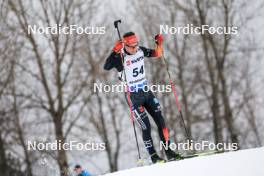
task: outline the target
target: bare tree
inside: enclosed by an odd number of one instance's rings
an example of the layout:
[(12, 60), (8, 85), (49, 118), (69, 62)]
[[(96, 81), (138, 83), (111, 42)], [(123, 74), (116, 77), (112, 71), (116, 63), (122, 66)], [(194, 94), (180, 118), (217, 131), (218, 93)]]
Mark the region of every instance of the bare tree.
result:
[[(37, 92), (33, 90), (34, 94), (33, 95), (24, 95), (24, 97), (30, 97), (36, 106), (41, 108), (49, 114), (52, 120), (54, 127), (54, 131), (55, 139), (65, 144), (67, 136), (72, 128), (81, 115), (69, 118), (66, 113), (71, 110), (71, 107), (75, 107), (76, 103), (80, 106), (79, 111), (82, 111), (89, 99), (89, 93), (84, 97), (84, 101), (80, 103), (80, 97), (83, 93), (89, 81), (89, 72), (84, 71), (83, 74), (80, 70), (86, 68), (81, 68), (77, 69), (80, 63), (75, 59), (79, 57), (78, 52), (81, 48), (81, 44), (77, 41), (81, 39), (79, 35), (46, 35), (40, 39), (28, 30), (29, 25), (42, 23), (45, 26), (52, 26), (53, 23), (60, 24), (63, 26), (68, 26), (71, 24), (75, 24), (82, 20), (83, 15), (78, 16), (78, 12), (84, 12), (79, 9), (82, 2), (62, 1), (41, 1), (36, 2), (38, 11), (33, 11), (34, 4), (25, 7), (25, 4), (20, 1), (9, 1), (9, 5), (16, 18), (18, 25), (23, 31), (22, 35), (29, 43), (31, 47), (31, 54), (35, 63), (33, 64), (38, 70), (38, 72), (29, 69), (23, 64), (20, 65), (22, 69), (35, 79), (43, 92), (41, 91)], [(58, 164), (61, 172), (65, 173), (67, 172), (68, 164), (67, 155), (65, 150), (58, 150), (57, 157)], [(63, 129), (67, 127), (65, 122), (68, 120), (71, 121), (65, 133)], [(48, 46), (44, 49), (40, 44), (40, 42), (44, 43)], [(29, 7), (32, 11), (29, 13), (28, 9)], [(49, 54), (44, 53), (46, 49)], [(90, 1), (91, 5), (95, 1)]]
[[(242, 51), (244, 57), (248, 57), (248, 50), (240, 50), (238, 45), (232, 44), (242, 39), (230, 34), (217, 35), (207, 32), (196, 37), (190, 35), (177, 35), (177, 37), (167, 38), (168, 42), (166, 42), (165, 53), (170, 58), (171, 72), (176, 75), (175, 80), (182, 96), (182, 102), (188, 130), (194, 136), (201, 138), (202, 131), (192, 130), (192, 126), (206, 124), (211, 121), (212, 123), (214, 139), (215, 143), (230, 141), (234, 143), (239, 143), (239, 136), (241, 133), (237, 126), (245, 120), (235, 117), (237, 111), (242, 112), (236, 108), (246, 109), (246, 106), (232, 106), (237, 90), (250, 75), (238, 69), (233, 59), (241, 56)], [(214, 26), (219, 25), (227, 27), (236, 26), (239, 30), (241, 24), (237, 20), (237, 16), (241, 13), (238, 7), (243, 8), (248, 7), (245, 3), (241, 3), (237, 1), (222, 1), (216, 2), (197, 0), (191, 1), (187, 3), (174, 0), (163, 3), (156, 1), (148, 1), (148, 6), (143, 9), (139, 8), (144, 4), (143, 2), (135, 1), (136, 7), (135, 13), (140, 14), (143, 28), (141, 35), (147, 35), (152, 34), (156, 31), (160, 24), (164, 24), (175, 27), (180, 25), (193, 24), (194, 27), (205, 25)], [(153, 75), (153, 80), (165, 79), (159, 67)], [(255, 14), (252, 13), (242, 15), (245, 19), (243, 25), (247, 25), (246, 21), (252, 19)], [(168, 117), (173, 116), (173, 111), (168, 111), (165, 107), (165, 113), (170, 114)], [(252, 123), (255, 121), (253, 115), (248, 115)], [(223, 135), (226, 130), (229, 134), (227, 139)], [(251, 129), (257, 133), (253, 123)], [(169, 119), (169, 124), (177, 122)], [(248, 102), (247, 98), (242, 102)], [(243, 66), (248, 64), (244, 61)], [(219, 18), (216, 15), (222, 14)], [(242, 46), (245, 48), (251, 46)], [(161, 11), (163, 15), (159, 15)], [(229, 84), (233, 82), (237, 84)], [(244, 86), (242, 90), (246, 90)]]

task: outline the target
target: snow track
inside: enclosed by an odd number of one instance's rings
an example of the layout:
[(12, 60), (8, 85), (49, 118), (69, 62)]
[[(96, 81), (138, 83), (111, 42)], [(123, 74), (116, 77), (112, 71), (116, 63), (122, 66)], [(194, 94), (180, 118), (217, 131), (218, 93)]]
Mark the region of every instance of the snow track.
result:
[(179, 161), (175, 161), (162, 164), (157, 164), (149, 166), (139, 167), (108, 174), (105, 176), (264, 176), (264, 147), (260, 148), (250, 149), (226, 153), (218, 154), (207, 156), (203, 156)]

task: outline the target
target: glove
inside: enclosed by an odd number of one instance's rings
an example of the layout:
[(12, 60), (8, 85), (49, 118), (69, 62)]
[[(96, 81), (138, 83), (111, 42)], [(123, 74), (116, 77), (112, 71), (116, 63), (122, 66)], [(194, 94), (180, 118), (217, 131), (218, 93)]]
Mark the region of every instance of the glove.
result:
[(155, 37), (155, 41), (157, 45), (162, 45), (164, 39), (162, 35), (161, 34), (157, 34)]
[(119, 39), (117, 42), (116, 40), (115, 47), (114, 45), (113, 51), (117, 53), (120, 52), (120, 51), (123, 47), (122, 43)]

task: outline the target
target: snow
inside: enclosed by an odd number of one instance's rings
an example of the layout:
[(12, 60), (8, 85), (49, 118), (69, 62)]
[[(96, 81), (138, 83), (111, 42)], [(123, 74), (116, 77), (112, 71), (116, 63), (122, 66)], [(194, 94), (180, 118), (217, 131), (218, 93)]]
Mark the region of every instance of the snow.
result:
[(264, 147), (260, 148), (250, 149), (218, 154), (207, 156), (202, 156), (194, 158), (171, 162), (160, 164), (129, 169), (113, 173), (107, 174), (104, 176), (264, 176)]

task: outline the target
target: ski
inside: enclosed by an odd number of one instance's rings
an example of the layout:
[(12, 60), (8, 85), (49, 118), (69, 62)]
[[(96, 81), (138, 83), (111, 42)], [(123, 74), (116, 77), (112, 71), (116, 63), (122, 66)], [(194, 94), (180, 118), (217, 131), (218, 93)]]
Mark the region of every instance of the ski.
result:
[(192, 158), (194, 157), (205, 156), (216, 154), (220, 153), (224, 153), (224, 151), (211, 151), (207, 152), (204, 152), (192, 154), (183, 156), (183, 159)]
[(208, 152), (203, 152), (192, 154), (182, 156), (182, 158), (181, 159), (167, 160), (167, 162), (175, 161), (179, 161), (182, 160), (196, 157), (207, 156), (216, 154), (220, 153), (224, 153), (226, 151), (210, 151)]

